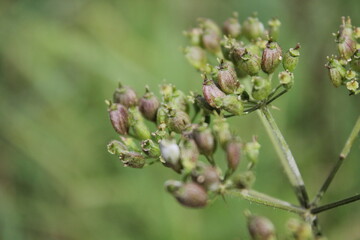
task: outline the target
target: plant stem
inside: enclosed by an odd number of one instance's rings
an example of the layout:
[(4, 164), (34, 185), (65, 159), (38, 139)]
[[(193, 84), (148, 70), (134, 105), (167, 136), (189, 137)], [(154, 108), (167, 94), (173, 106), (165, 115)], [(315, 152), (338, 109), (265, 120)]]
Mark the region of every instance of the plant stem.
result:
[(291, 184), (294, 188), (297, 197), (302, 207), (309, 208), (309, 203), (308, 196), (305, 187), (304, 182), (301, 175), (296, 162), (291, 152), (289, 147), (284, 138), (274, 119), (267, 106), (265, 105), (258, 111), (259, 115), (276, 150), (286, 174)]
[(239, 196), (251, 202), (279, 209), (284, 210), (302, 215), (306, 213), (307, 211), (306, 209), (292, 204), (287, 202), (267, 195), (253, 190), (244, 189), (239, 191), (237, 190), (235, 191), (231, 191), (230, 194)]
[(344, 205), (360, 200), (360, 194), (357, 194), (357, 195), (335, 202), (328, 204), (315, 208), (314, 207), (311, 211), (312, 214), (317, 214), (331, 209), (334, 208)]
[(323, 196), (324, 195), (335, 176), (341, 166), (348, 155), (353, 144), (360, 131), (360, 116), (359, 116), (347, 140), (341, 152), (337, 161), (333, 167), (327, 178), (315, 197), (311, 204), (312, 206), (316, 206)]

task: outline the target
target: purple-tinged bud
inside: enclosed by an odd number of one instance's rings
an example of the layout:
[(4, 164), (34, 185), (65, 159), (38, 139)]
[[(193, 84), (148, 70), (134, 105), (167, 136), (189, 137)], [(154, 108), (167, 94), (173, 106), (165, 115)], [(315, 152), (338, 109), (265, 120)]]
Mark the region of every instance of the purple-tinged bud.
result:
[(112, 140), (112, 141), (108, 143), (107, 148), (107, 149), (110, 154), (114, 154), (119, 155), (123, 152), (128, 150), (126, 146), (121, 142), (116, 140)]
[(257, 100), (262, 100), (266, 99), (269, 95), (271, 91), (271, 84), (270, 80), (260, 77), (253, 77), (252, 80), (253, 84), (252, 93), (252, 97)]
[(202, 46), (208, 51), (216, 55), (221, 55), (220, 36), (215, 32), (211, 30), (205, 30), (202, 36)]
[(213, 124), (214, 135), (215, 135), (217, 139), (219, 144), (221, 145), (223, 149), (226, 149), (227, 142), (232, 138), (229, 125), (226, 119), (219, 115), (214, 118), (214, 126)]
[(145, 159), (144, 156), (139, 153), (135, 152), (124, 152), (120, 155), (119, 159), (121, 160), (125, 167), (138, 168), (140, 168), (144, 167), (145, 163)]
[(244, 46), (240, 44), (233, 44), (230, 50), (229, 54), (230, 58), (236, 65), (240, 62), (241, 58), (241, 57), (245, 52), (246, 50)]
[(169, 189), (169, 188), (174, 191), (170, 192), (177, 200), (178, 202), (184, 206), (192, 208), (199, 208), (204, 207), (207, 205), (208, 197), (206, 190), (200, 185), (196, 183), (191, 182), (183, 184), (179, 188), (176, 184), (172, 186), (169, 186), (169, 183), (166, 184), (166, 188)]
[(201, 37), (203, 33), (203, 30), (200, 28), (193, 28), (188, 31), (185, 31), (184, 34), (186, 36), (189, 38), (191, 45), (195, 46), (199, 46), (201, 43)]
[(269, 29), (269, 37), (275, 41), (277, 41), (279, 36), (279, 34), (281, 23), (277, 18), (274, 18), (268, 21)]
[(215, 99), (217, 98), (221, 98), (225, 96), (225, 93), (220, 90), (216, 85), (213, 80), (209, 79), (207, 79), (206, 75), (203, 75), (204, 80), (202, 89), (203, 93), (204, 96), (208, 104), (212, 107), (216, 108)]
[(356, 47), (357, 43), (355, 39), (351, 37), (345, 36), (338, 36), (337, 40), (336, 40), (338, 47), (338, 49), (340, 56), (347, 60), (351, 59), (356, 50)]
[(264, 72), (268, 74), (270, 74), (274, 72), (277, 67), (280, 63), (282, 59), (282, 51), (279, 45), (275, 42), (269, 41), (266, 46), (266, 47), (263, 52), (262, 57), (261, 67)]
[(238, 64), (238, 66), (242, 71), (251, 76), (257, 75), (261, 69), (261, 60), (258, 55), (255, 55), (246, 50), (245, 51), (243, 55), (242, 55), (240, 60)]
[(150, 92), (148, 87), (146, 87), (146, 92), (143, 97), (139, 100), (139, 109), (140, 111), (147, 120), (152, 121), (156, 121), (156, 117), (157, 111), (160, 105), (160, 103), (156, 96), (151, 92)]
[(221, 183), (219, 170), (216, 168), (212, 166), (204, 165), (205, 166), (200, 166), (195, 169), (192, 173), (192, 180), (196, 182), (204, 187), (209, 191), (218, 191), (220, 187)]
[(189, 116), (187, 113), (180, 110), (175, 109), (171, 109), (168, 116), (168, 126), (170, 130), (175, 132), (177, 133), (181, 133), (187, 128), (188, 128), (191, 123), (191, 121)]
[(194, 140), (186, 138), (181, 141), (179, 148), (180, 146), (180, 155), (181, 163), (186, 173), (189, 173), (196, 167), (199, 156), (199, 151), (196, 144)]
[(330, 58), (328, 58), (328, 62), (325, 66), (327, 69), (328, 67), (330, 79), (335, 87), (339, 87), (343, 82), (345, 78), (346, 72), (346, 70), (340, 63), (336, 58), (332, 57)]
[(352, 58), (351, 63), (351, 68), (355, 71), (360, 72), (360, 49), (357, 49), (355, 53)]
[(150, 138), (151, 136), (150, 132), (148, 128), (145, 123), (144, 119), (138, 108), (139, 107), (132, 107), (128, 109), (129, 117), (129, 121), (130, 127), (133, 132), (133, 134), (137, 139), (141, 140), (145, 140)]
[(193, 130), (192, 136), (196, 143), (200, 153), (206, 156), (209, 156), (213, 154), (216, 148), (216, 142), (211, 130), (208, 125), (209, 124), (204, 123), (203, 124), (199, 126)]
[(289, 89), (293, 86), (294, 82), (294, 77), (293, 73), (288, 71), (287, 69), (286, 71), (284, 71), (280, 72), (278, 76), (280, 84), (282, 84), (284, 88)]
[(129, 127), (128, 111), (127, 110), (123, 105), (119, 104), (113, 104), (109, 101), (106, 101), (109, 107), (108, 108), (109, 115), (111, 123), (116, 132), (122, 135), (126, 135), (128, 133)]
[(248, 217), (248, 230), (253, 240), (275, 240), (276, 238), (275, 232), (275, 228), (271, 221), (268, 219), (264, 217), (260, 216), (254, 216), (252, 215)]
[(180, 149), (175, 140), (164, 139), (160, 141), (159, 145), (161, 153), (162, 160), (164, 165), (171, 168), (177, 172), (179, 173), (181, 172), (180, 153)]
[(235, 187), (239, 189), (251, 189), (256, 179), (255, 175), (254, 175), (253, 171), (246, 171), (246, 172), (238, 174), (237, 175), (233, 177), (232, 181)]
[(158, 158), (161, 154), (160, 149), (158, 144), (154, 143), (151, 139), (147, 139), (147, 140), (142, 141), (141, 146), (143, 152), (148, 156), (152, 158)]
[(299, 42), (295, 47), (296, 48), (291, 48), (284, 54), (283, 59), (283, 67), (284, 69), (289, 71), (292, 72), (294, 71), (299, 61), (300, 51), (299, 52), (300, 46)]
[(265, 29), (263, 23), (259, 21), (259, 20), (256, 16), (256, 15), (252, 17), (248, 17), (244, 22), (242, 26), (243, 26), (243, 33), (245, 36), (249, 41), (254, 40), (255, 40), (258, 38), (263, 38), (265, 34)]
[(224, 22), (223, 27), (223, 31), (225, 35), (233, 38), (237, 38), (240, 36), (241, 32), (241, 25), (238, 20), (238, 14), (234, 12), (233, 17), (229, 18)]
[(226, 146), (226, 156), (228, 169), (232, 171), (230, 172), (234, 172), (239, 164), (241, 156), (241, 148), (242, 146), (239, 140), (237, 139), (233, 139), (229, 141)]
[(206, 69), (207, 59), (206, 52), (201, 47), (195, 46), (189, 46), (184, 49), (185, 56), (188, 61), (194, 68), (198, 70), (203, 71)]
[(235, 70), (231, 64), (221, 61), (219, 68), (218, 66), (219, 70), (217, 76), (217, 82), (219, 86), (222, 91), (228, 94), (236, 93), (240, 86), (240, 82), (237, 80), (237, 76)]
[(119, 103), (123, 105), (127, 108), (128, 108), (132, 106), (136, 106), (138, 102), (138, 100), (135, 91), (131, 88), (127, 86), (122, 86), (119, 82), (119, 86), (115, 91), (113, 95), (113, 99), (114, 103)]
[(215, 99), (215, 103), (217, 107), (225, 110), (235, 115), (241, 115), (243, 112), (244, 108), (243, 104), (241, 100), (241, 96), (237, 95), (227, 95), (221, 98), (217, 98)]
[(348, 81), (346, 84), (347, 89), (352, 93), (356, 93), (359, 89), (359, 82), (355, 80), (350, 80), (352, 81)]

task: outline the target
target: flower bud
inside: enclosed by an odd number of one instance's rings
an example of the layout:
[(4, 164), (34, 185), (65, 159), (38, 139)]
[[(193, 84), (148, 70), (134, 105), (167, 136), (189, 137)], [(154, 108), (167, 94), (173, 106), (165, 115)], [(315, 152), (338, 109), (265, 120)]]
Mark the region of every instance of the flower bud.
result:
[(222, 98), (217, 98), (215, 99), (215, 103), (217, 107), (225, 110), (235, 115), (240, 115), (243, 113), (244, 107), (240, 96), (236, 95), (227, 95)]
[(212, 107), (216, 108), (215, 99), (216, 98), (220, 98), (225, 96), (225, 93), (220, 90), (215, 84), (213, 80), (209, 79), (207, 79), (206, 75), (203, 75), (204, 80), (202, 89), (203, 93), (204, 96), (208, 104)]
[(171, 187), (167, 186), (167, 189), (172, 188), (173, 192), (169, 192), (177, 199), (178, 202), (184, 206), (194, 208), (198, 208), (205, 207), (207, 204), (208, 197), (206, 192), (204, 188), (198, 184), (196, 183), (190, 182), (184, 184), (177, 189), (176, 190), (177, 186), (176, 184), (172, 186)]
[(170, 130), (175, 132), (177, 133), (181, 133), (192, 123), (188, 114), (180, 110), (173, 109), (171, 110), (170, 111), (168, 117), (168, 126)]
[(203, 71), (206, 69), (207, 60), (206, 53), (203, 49), (197, 46), (189, 46), (184, 49), (185, 56), (188, 61), (194, 68), (198, 70)]
[(339, 87), (342, 84), (346, 74), (346, 69), (342, 66), (338, 60), (333, 57), (327, 59), (329, 60), (328, 63), (324, 66), (328, 68), (329, 72), (330, 79), (335, 87)]
[(240, 86), (240, 82), (237, 80), (237, 76), (235, 70), (231, 64), (229, 63), (224, 63), (223, 60), (220, 64), (219, 69), (217, 76), (217, 82), (219, 86), (222, 91), (228, 94), (233, 94), (231, 93), (237, 92)]
[(193, 130), (192, 136), (198, 148), (200, 153), (206, 156), (209, 156), (213, 154), (216, 148), (216, 142), (214, 137), (208, 125), (209, 124), (204, 123), (203, 124), (199, 126)]
[(143, 152), (148, 156), (152, 158), (158, 158), (161, 154), (160, 149), (158, 144), (154, 143), (151, 139), (147, 139), (147, 140), (142, 141), (141, 146)]
[(347, 81), (346, 86), (347, 88), (350, 92), (355, 93), (359, 88), (359, 82), (355, 80), (352, 80), (348, 82)]
[(275, 41), (277, 41), (278, 40), (279, 32), (281, 24), (281, 22), (276, 18), (274, 18), (268, 21), (269, 29), (269, 37)]
[(294, 77), (293, 73), (288, 71), (287, 69), (286, 71), (280, 72), (278, 76), (280, 84), (281, 84), (285, 87), (283, 88), (290, 89), (293, 85), (294, 81)]
[(218, 141), (224, 150), (225, 149), (226, 149), (227, 142), (232, 138), (229, 125), (225, 118), (224, 118), (221, 116), (216, 116), (214, 120), (214, 124), (213, 127), (214, 133)]
[(241, 144), (239, 140), (237, 139), (233, 139), (229, 141), (226, 146), (226, 153), (228, 169), (232, 172), (234, 172), (236, 169), (240, 161), (241, 153)]
[(259, 151), (261, 146), (257, 141), (255, 137), (252, 142), (249, 142), (245, 144), (244, 152), (245, 152), (247, 158), (250, 162), (250, 167), (258, 162)]
[(180, 158), (180, 149), (175, 140), (172, 140), (164, 139), (160, 141), (159, 145), (163, 162), (164, 165), (173, 169), (177, 172), (180, 173), (181, 169)]
[(196, 168), (197, 169), (192, 172), (192, 180), (196, 182), (204, 187), (209, 191), (217, 191), (221, 185), (220, 174), (217, 168), (216, 168), (212, 166), (204, 165)]
[(119, 155), (124, 151), (127, 151), (127, 147), (121, 142), (116, 140), (112, 140), (107, 146), (107, 149), (110, 154), (114, 154)]
[(255, 175), (254, 175), (253, 171), (246, 171), (245, 173), (241, 173), (236, 175), (232, 180), (233, 183), (236, 188), (241, 189), (251, 189), (256, 179)]
[(149, 139), (151, 136), (150, 132), (144, 121), (144, 119), (141, 114), (138, 108), (136, 107), (132, 107), (128, 109), (129, 115), (129, 120), (130, 126), (132, 130), (134, 135), (137, 139), (144, 140)]
[(252, 93), (253, 98), (257, 100), (263, 100), (267, 98), (271, 91), (271, 82), (267, 79), (265, 79), (261, 77), (253, 77), (252, 80), (253, 84)]
[(282, 59), (282, 51), (279, 45), (275, 42), (269, 41), (266, 45), (266, 47), (263, 52), (262, 56), (261, 67), (264, 72), (268, 74), (273, 73), (277, 67), (280, 63)]
[(299, 50), (300, 48), (300, 44), (298, 44), (294, 47), (296, 48), (291, 48), (284, 54), (283, 59), (283, 67), (284, 69), (289, 71), (292, 72), (294, 71), (298, 63), (300, 54)]
[(244, 53), (241, 57), (240, 61), (238, 62), (238, 66), (242, 71), (251, 76), (257, 75), (259, 72), (261, 68), (261, 60), (258, 56), (251, 53), (247, 50), (246, 49)]
[(222, 54), (226, 60), (231, 60), (230, 52), (232, 47), (237, 44), (236, 40), (232, 38), (228, 38), (227, 36), (224, 36), (222, 40), (221, 38), (220, 45), (222, 53)]
[(119, 82), (119, 86), (115, 91), (113, 95), (113, 99), (114, 103), (119, 103), (128, 108), (132, 106), (136, 106), (138, 101), (135, 91), (131, 88), (127, 86), (122, 86)]
[(196, 166), (199, 155), (199, 151), (195, 142), (193, 139), (188, 139), (186, 138), (182, 140), (180, 144), (180, 157), (182, 165), (183, 166), (186, 173), (190, 173)]
[(221, 35), (221, 31), (219, 27), (213, 20), (206, 18), (198, 18), (199, 25), (203, 30), (207, 30), (215, 32), (216, 34), (220, 36)]
[(249, 17), (244, 21), (243, 26), (243, 33), (245, 36), (249, 41), (264, 37), (265, 31), (265, 29), (263, 23), (259, 21), (259, 19), (255, 16), (251, 17)]
[(352, 58), (351, 63), (351, 68), (355, 71), (360, 72), (360, 49), (357, 49)]
[(237, 38), (240, 36), (241, 32), (241, 26), (238, 20), (238, 15), (237, 13), (233, 13), (234, 16), (226, 20), (223, 25), (223, 31), (225, 35), (233, 38)]
[(342, 24), (340, 25), (339, 34), (337, 34), (341, 37), (346, 37), (353, 38), (353, 28), (352, 26), (350, 17), (344, 18), (346, 17), (342, 17)]
[(151, 92), (150, 92), (148, 87), (146, 87), (146, 92), (143, 97), (139, 100), (139, 109), (140, 111), (147, 120), (151, 121), (155, 121), (156, 119), (156, 117), (157, 111), (160, 105), (160, 103), (156, 96)]
[(343, 36), (345, 37), (339, 36), (338, 37), (336, 41), (338, 46), (339, 55), (347, 60), (348, 60), (352, 57), (356, 50), (356, 46), (357, 44), (355, 39), (351, 37)]
[(186, 36), (189, 38), (191, 45), (195, 46), (199, 46), (201, 43), (201, 37), (203, 33), (203, 30), (200, 28), (193, 28), (188, 31), (185, 31), (184, 34)]
[(260, 216), (249, 216), (248, 219), (248, 229), (251, 236), (253, 240), (274, 240), (276, 239), (275, 232), (275, 228), (271, 221), (268, 219), (264, 217)]
[(132, 152), (126, 151), (121, 154), (119, 158), (121, 160), (125, 167), (138, 168), (142, 168), (145, 164), (145, 158), (141, 154), (136, 152)]
[(123, 105), (119, 104), (113, 104), (109, 101), (107, 101), (108, 106), (109, 106), (108, 110), (111, 123), (116, 132), (122, 135), (126, 135), (128, 133), (129, 127), (128, 111), (127, 110)]
[(120, 136), (120, 138), (122, 142), (126, 147), (129, 151), (140, 152), (141, 150), (139, 146), (138, 145), (137, 141), (135, 141), (135, 139), (131, 137), (126, 137)]
[(181, 90), (174, 88), (173, 93), (170, 98), (168, 104), (171, 108), (180, 110), (185, 112), (189, 112), (189, 105), (187, 101), (187, 97)]
[(212, 53), (218, 55), (220, 52), (221, 54), (220, 40), (220, 36), (215, 32), (211, 30), (205, 30), (202, 36), (202, 46), (208, 51)]

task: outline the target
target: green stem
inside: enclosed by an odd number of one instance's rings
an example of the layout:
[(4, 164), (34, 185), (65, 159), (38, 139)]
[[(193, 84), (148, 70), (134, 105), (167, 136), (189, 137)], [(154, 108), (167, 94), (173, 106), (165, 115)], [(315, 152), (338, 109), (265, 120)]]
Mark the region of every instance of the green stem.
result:
[(360, 194), (357, 194), (357, 195), (332, 203), (328, 204), (315, 208), (314, 207), (311, 211), (312, 214), (316, 214), (335, 208), (344, 205), (360, 200)]
[(335, 176), (339, 169), (350, 152), (352, 146), (356, 138), (359, 134), (360, 130), (360, 116), (359, 116), (347, 140), (342, 150), (336, 163), (333, 167), (327, 178), (315, 197), (311, 204), (312, 206), (316, 206), (323, 196), (327, 190)]
[(262, 193), (258, 192), (254, 190), (242, 189), (244, 190), (234, 190), (229, 192), (229, 194), (239, 196), (251, 202), (283, 210), (295, 213), (302, 215), (308, 212), (307, 211), (306, 209), (292, 204), (288, 202), (278, 199)]
[(304, 182), (301, 175), (296, 162), (290, 150), (290, 149), (283, 136), (267, 106), (263, 106), (258, 112), (260, 117), (275, 148), (280, 159), (282, 165), (289, 180), (295, 191), (297, 197), (302, 207), (309, 208), (309, 203), (308, 196), (305, 187)]

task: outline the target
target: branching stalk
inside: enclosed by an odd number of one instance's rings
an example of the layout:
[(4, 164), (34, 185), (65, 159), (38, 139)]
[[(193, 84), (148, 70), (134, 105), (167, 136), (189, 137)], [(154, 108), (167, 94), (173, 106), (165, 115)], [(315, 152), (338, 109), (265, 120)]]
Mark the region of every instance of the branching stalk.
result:
[(360, 200), (360, 194), (357, 194), (357, 195), (332, 203), (328, 204), (315, 208), (314, 207), (311, 211), (312, 214), (316, 214), (335, 208), (344, 205)]

